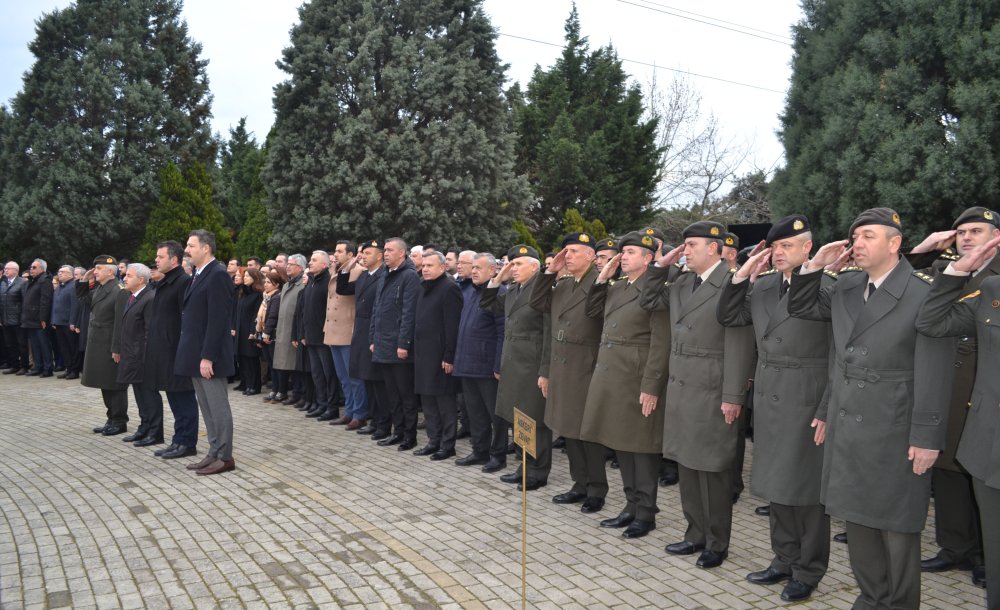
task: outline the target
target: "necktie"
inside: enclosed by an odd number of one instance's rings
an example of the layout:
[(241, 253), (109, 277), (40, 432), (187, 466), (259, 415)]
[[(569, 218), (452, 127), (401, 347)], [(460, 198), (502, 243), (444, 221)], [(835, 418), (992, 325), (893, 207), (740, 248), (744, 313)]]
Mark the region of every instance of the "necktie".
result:
[(779, 298), (784, 296), (787, 292), (789, 288), (789, 282), (786, 278), (784, 281), (783, 279), (779, 291)]
[(699, 286), (700, 286), (702, 282), (702, 278), (700, 276), (696, 276), (694, 282), (693, 287), (693, 291), (696, 291)]
[(867, 298), (869, 299), (876, 290), (876, 288), (875, 284), (870, 282), (868, 285), (867, 294)]
[(135, 294), (131, 294), (128, 301), (128, 306), (131, 306), (136, 300), (136, 298)]

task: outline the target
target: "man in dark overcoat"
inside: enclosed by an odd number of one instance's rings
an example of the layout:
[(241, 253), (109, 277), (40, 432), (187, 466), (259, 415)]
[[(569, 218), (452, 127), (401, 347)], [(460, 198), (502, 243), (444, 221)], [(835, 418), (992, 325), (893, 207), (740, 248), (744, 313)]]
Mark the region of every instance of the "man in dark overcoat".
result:
[(158, 391), (144, 381), (146, 349), (152, 311), (153, 291), (149, 286), (151, 275), (150, 268), (140, 263), (128, 264), (124, 278), (124, 289), (119, 297), (125, 301), (121, 318), (118, 324), (118, 351), (112, 355), (119, 364), (117, 378), (120, 383), (131, 385), (140, 416), (140, 423), (134, 434), (124, 437), (122, 441), (131, 442), (138, 447), (161, 444), (163, 440), (162, 400)]
[(112, 354), (117, 352), (117, 327), (124, 301), (120, 299), (122, 292), (116, 280), (117, 260), (109, 255), (101, 255), (94, 259), (94, 265), (75, 286), (78, 299), (90, 309), (86, 352), (81, 381), (82, 385), (100, 389), (107, 412), (107, 422), (102, 426), (95, 427), (93, 431), (108, 436), (120, 434), (126, 431), (128, 399), (126, 386), (117, 381), (118, 365)]

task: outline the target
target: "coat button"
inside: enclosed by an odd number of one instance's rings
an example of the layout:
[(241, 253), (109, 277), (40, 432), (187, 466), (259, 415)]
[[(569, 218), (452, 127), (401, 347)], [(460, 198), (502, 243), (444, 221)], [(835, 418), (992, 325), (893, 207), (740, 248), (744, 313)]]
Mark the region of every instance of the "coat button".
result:
[(859, 381), (857, 385), (858, 385), (859, 388), (864, 388), (865, 386), (865, 385), (864, 381)]
[(850, 383), (849, 380), (850, 379), (845, 378), (844, 380), (844, 384), (846, 385)]
[(769, 338), (766, 334), (765, 336), (762, 337), (762, 341), (767, 342)]
[(840, 417), (845, 417), (846, 415), (846, 411), (843, 409), (841, 409), (839, 413)]
[(778, 395), (776, 394), (775, 394), (771, 396), (772, 401), (777, 402), (779, 399)]
[(679, 380), (677, 385), (684, 386), (684, 382), (683, 380)]
[(861, 353), (864, 355), (868, 355), (869, 351), (867, 347), (862, 347), (861, 349)]
[(617, 322), (613, 322), (611, 325), (612, 327), (616, 327), (618, 326)]
[(939, 421), (939, 416), (935, 414), (931, 416), (931, 421), (935, 423), (938, 423)]
[(859, 423), (863, 421), (863, 416), (861, 415), (857, 415), (856, 420)]
[(846, 348), (848, 352), (853, 352), (854, 350), (854, 346), (850, 345), (852, 346), (847, 346), (847, 348)]
[(782, 337), (778, 337), (774, 340), (778, 343), (781, 343), (782, 341)]

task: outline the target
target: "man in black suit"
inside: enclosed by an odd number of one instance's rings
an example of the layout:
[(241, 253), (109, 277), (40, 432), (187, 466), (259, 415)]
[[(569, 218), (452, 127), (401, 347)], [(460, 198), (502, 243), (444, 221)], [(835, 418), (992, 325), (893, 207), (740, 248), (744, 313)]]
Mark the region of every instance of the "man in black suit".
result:
[(12, 260), (5, 263), (4, 270), (4, 276), (0, 281), (0, 323), (3, 333), (7, 351), (7, 363), (9, 368), (3, 374), (25, 375), (28, 371), (29, 354), (27, 332), (21, 328), (21, 321), (24, 293), (27, 281), (19, 276), (19, 265)]
[(122, 315), (117, 325), (118, 341), (118, 351), (111, 354), (118, 363), (118, 382), (131, 385), (141, 420), (134, 434), (124, 437), (123, 441), (132, 443), (138, 447), (163, 443), (162, 400), (156, 388), (144, 383), (144, 365), (150, 313), (149, 306), (153, 299), (153, 291), (148, 285), (151, 278), (150, 268), (139, 263), (128, 264), (124, 280), (124, 292), (118, 297), (126, 299)]
[(180, 339), (182, 314), (185, 294), (192, 279), (185, 272), (181, 264), (184, 256), (184, 249), (178, 242), (171, 240), (157, 244), (156, 259), (156, 270), (163, 276), (158, 279), (149, 309), (148, 334), (145, 359), (144, 384), (152, 389), (165, 392), (174, 420), (174, 434), (168, 447), (157, 450), (153, 454), (166, 459), (173, 459), (195, 455), (198, 430), (198, 405), (190, 377), (174, 374), (175, 357)]
[(191, 377), (205, 424), (210, 445), (204, 460), (186, 467), (202, 475), (212, 475), (234, 470), (235, 462), (232, 457), (233, 424), (226, 383), (227, 377), (235, 374), (233, 342), (230, 335), (232, 303), (234, 294), (232, 280), (224, 267), (214, 257), (216, 243), (214, 233), (199, 229), (190, 233), (185, 250), (196, 270), (185, 295), (181, 323), (181, 333), (175, 361), (175, 374)]

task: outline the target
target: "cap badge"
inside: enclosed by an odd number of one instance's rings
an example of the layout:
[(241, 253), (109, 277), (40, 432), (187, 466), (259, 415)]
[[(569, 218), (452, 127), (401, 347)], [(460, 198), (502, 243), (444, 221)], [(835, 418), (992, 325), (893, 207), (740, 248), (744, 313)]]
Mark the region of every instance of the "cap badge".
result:
[(520, 247), (518, 251), (519, 254), (527, 254), (527, 252), (528, 252), (526, 247)]
[(712, 236), (718, 236), (720, 232), (718, 228), (719, 227), (712, 226), (709, 231)]
[(987, 220), (993, 220), (993, 213), (989, 210), (985, 210), (983, 213), (983, 218)]
[(589, 237), (585, 234), (581, 234), (578, 239), (579, 241), (583, 243), (587, 243), (590, 241)]
[(892, 222), (897, 225), (901, 225), (901, 221), (899, 216), (898, 213), (893, 213), (892, 218)]
[(805, 226), (803, 222), (800, 220), (795, 220), (793, 223), (793, 230), (798, 231), (802, 230)]
[(641, 238), (641, 243), (644, 245), (649, 246), (653, 244), (653, 242), (650, 236), (646, 235)]

